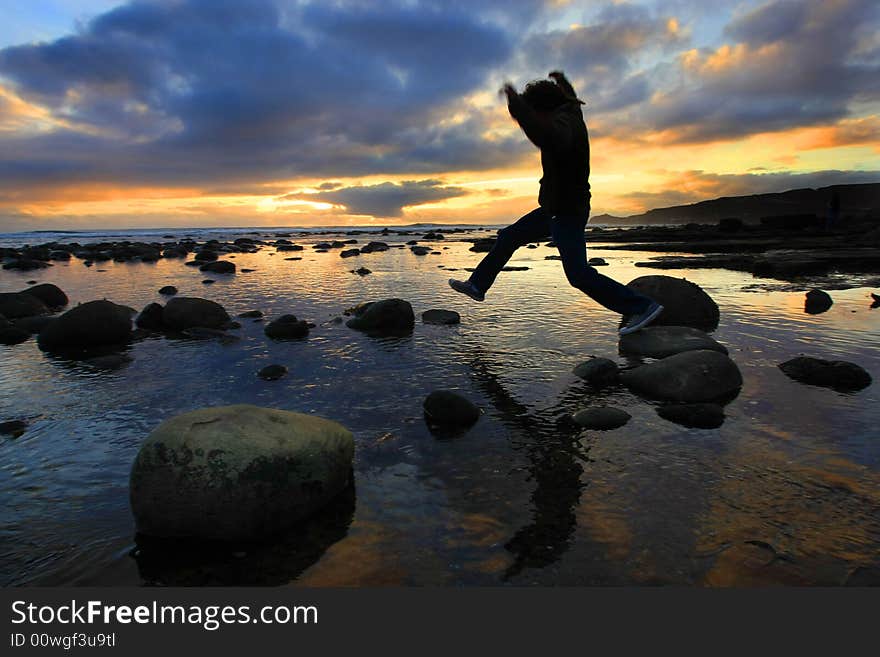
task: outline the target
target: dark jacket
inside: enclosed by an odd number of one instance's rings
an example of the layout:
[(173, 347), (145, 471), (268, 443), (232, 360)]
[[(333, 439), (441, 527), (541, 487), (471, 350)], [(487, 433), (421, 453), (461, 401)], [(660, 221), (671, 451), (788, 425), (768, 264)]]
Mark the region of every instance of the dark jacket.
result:
[(518, 94), (512, 94), (508, 101), (508, 107), (511, 115), (519, 124), (531, 142), (540, 148), (543, 176), (540, 182), (539, 205), (551, 214), (568, 215), (588, 214), (590, 207), (589, 163), (590, 155), (588, 133), (579, 102), (575, 99), (559, 107), (546, 117), (538, 115)]

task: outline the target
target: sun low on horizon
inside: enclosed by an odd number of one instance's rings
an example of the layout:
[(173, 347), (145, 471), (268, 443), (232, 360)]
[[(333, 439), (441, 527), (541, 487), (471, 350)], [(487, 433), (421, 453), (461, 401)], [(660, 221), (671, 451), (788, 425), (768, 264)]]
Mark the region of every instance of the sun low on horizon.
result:
[(874, 0), (774, 0), (758, 2), (634, 1), (315, 2), (292, 0), (81, 0), (12, 0), (4, 5), (6, 26), (0, 33), (0, 232), (149, 227), (387, 225), (422, 223), (508, 224), (536, 205), (540, 157), (510, 117), (498, 90), (507, 80), (519, 88), (557, 68), (565, 71), (582, 100), (591, 140), (592, 214), (634, 215), (651, 209), (720, 197), (849, 183), (880, 182), (880, 5)]

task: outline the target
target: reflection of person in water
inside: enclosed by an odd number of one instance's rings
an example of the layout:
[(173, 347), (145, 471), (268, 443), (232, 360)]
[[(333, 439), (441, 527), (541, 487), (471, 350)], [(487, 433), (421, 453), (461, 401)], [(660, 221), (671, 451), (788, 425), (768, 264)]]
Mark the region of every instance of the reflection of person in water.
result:
[(826, 217), (825, 230), (828, 231), (832, 230), (836, 225), (839, 219), (841, 205), (839, 192), (835, 188), (832, 192), (828, 205)]
[(550, 409), (538, 414), (510, 394), (494, 371), (491, 357), (475, 346), (471, 358), (471, 370), (477, 385), (491, 401), (494, 408), (504, 420), (528, 437), (526, 451), (530, 464), (528, 468), (530, 479), (535, 485), (531, 498), (533, 509), (532, 521), (516, 531), (505, 547), (514, 557), (514, 562), (505, 570), (504, 579), (515, 576), (527, 568), (542, 568), (556, 562), (569, 548), (577, 526), (576, 512), (584, 485), (582, 481), (583, 467), (575, 454), (576, 450), (564, 440), (566, 431), (554, 420), (572, 400), (567, 398), (559, 401)]
[(493, 247), (466, 282), (450, 279), (449, 284), (454, 290), (482, 302), (498, 274), (519, 247), (552, 236), (560, 254), (565, 274), (570, 284), (610, 310), (622, 314), (626, 319), (619, 332), (625, 334), (638, 330), (656, 319), (663, 310), (661, 305), (597, 271), (587, 261), (584, 233), (590, 210), (589, 161), (589, 138), (579, 101), (571, 84), (560, 71), (554, 71), (549, 75), (552, 80), (533, 81), (520, 95), (510, 83), (501, 90), (507, 97), (509, 111), (531, 142), (541, 150), (543, 176), (540, 182), (539, 207), (500, 231)]

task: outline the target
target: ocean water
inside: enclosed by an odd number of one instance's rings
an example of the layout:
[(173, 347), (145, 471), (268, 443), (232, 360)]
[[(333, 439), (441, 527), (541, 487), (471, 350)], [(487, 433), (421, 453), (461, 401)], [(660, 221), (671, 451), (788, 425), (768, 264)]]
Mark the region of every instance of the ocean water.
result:
[[(101, 372), (41, 353), (34, 341), (0, 349), (0, 419), (27, 418), (30, 426), (20, 438), (0, 437), (0, 489), (4, 502), (0, 527), (0, 585), (260, 584), (325, 585), (833, 585), (864, 580), (880, 566), (880, 394), (880, 310), (871, 310), (868, 288), (833, 291), (834, 307), (820, 316), (803, 313), (803, 291), (774, 291), (775, 281), (723, 270), (661, 271), (634, 266), (656, 254), (609, 250), (590, 243), (590, 254), (609, 261), (602, 272), (624, 282), (646, 273), (682, 276), (701, 285), (720, 304), (721, 322), (713, 336), (728, 347), (745, 383), (718, 430), (686, 429), (658, 417), (655, 406), (620, 387), (593, 392), (570, 372), (592, 354), (628, 363), (617, 351), (617, 317), (567, 285), (552, 248), (520, 249), (511, 263), (529, 270), (503, 273), (482, 305), (451, 292), (445, 281), (480, 260), (460, 238), (493, 234), (480, 229), (435, 243), (441, 255), (415, 256), (406, 248), (342, 259), (337, 252), (315, 253), (307, 246), (330, 237), (305, 231), (291, 238), (307, 247), (303, 252), (236, 254), (233, 262), (254, 272), (208, 276), (173, 259), (150, 264), (105, 262), (87, 268), (77, 259), (35, 272), (0, 271), (0, 292), (22, 290), (29, 280), (56, 283), (75, 303), (103, 297), (138, 309), (159, 300), (158, 288), (175, 284), (183, 296), (202, 296), (222, 303), (231, 315), (258, 308), (270, 318), (290, 312), (317, 325), (304, 342), (271, 342), (260, 324), (243, 319), (237, 343), (150, 338), (131, 345), (132, 363), (119, 371)], [(158, 543), (137, 539), (128, 500), (129, 469), (142, 440), (164, 419), (195, 408), (241, 402), (317, 414), (339, 421), (356, 435), (355, 486), (327, 511), (269, 544), (229, 546)], [(776, 366), (799, 354), (858, 362), (874, 376), (875, 384), (859, 393), (842, 393), (792, 382)], [(330, 321), (356, 303), (390, 297), (409, 299), (417, 316), (411, 337), (375, 339)], [(457, 390), (484, 409), (479, 422), (463, 436), (439, 439), (426, 428), (421, 405), (427, 393), (440, 388)], [(284, 229), (58, 234), (5, 235), (0, 246), (50, 241), (159, 240), (164, 236), (225, 239), (290, 232)], [(610, 432), (571, 433), (559, 419), (594, 403), (619, 406), (633, 415), (627, 426)], [(424, 325), (418, 316), (430, 308), (456, 309), (463, 318), (458, 327)], [(286, 365), (290, 373), (278, 382), (261, 381), (255, 372), (271, 362)], [(414, 236), (359, 237), (401, 244)], [(374, 271), (364, 278), (349, 271), (362, 265)]]

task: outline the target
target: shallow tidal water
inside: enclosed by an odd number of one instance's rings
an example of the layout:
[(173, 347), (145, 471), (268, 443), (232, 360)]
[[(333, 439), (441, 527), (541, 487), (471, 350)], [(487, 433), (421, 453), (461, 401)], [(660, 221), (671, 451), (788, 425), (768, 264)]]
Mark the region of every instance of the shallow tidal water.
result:
[[(266, 584), (322, 585), (831, 585), (874, 581), (880, 564), (880, 310), (871, 310), (867, 287), (831, 292), (835, 305), (821, 316), (803, 312), (804, 291), (764, 291), (753, 284), (780, 282), (724, 270), (663, 271), (633, 266), (657, 254), (609, 250), (591, 243), (589, 255), (607, 259), (603, 272), (623, 282), (648, 273), (685, 277), (703, 287), (719, 304), (722, 321), (713, 336), (727, 346), (745, 378), (740, 395), (727, 406), (724, 426), (713, 430), (686, 429), (658, 417), (653, 404), (619, 388), (593, 391), (570, 372), (591, 354), (629, 362), (617, 353), (617, 317), (567, 285), (559, 262), (543, 259), (556, 251), (543, 245), (518, 251), (511, 263), (531, 269), (501, 274), (485, 303), (477, 304), (449, 290), (445, 280), (480, 261), (456, 235), (448, 235), (436, 255), (416, 256), (406, 248), (342, 259), (336, 250), (317, 254), (308, 247), (328, 236), (290, 237), (307, 248), (303, 252), (235, 254), (234, 263), (257, 271), (226, 276), (201, 273), (177, 260), (142, 263), (97, 263), (88, 269), (77, 259), (37, 272), (0, 271), (0, 292), (24, 290), (28, 279), (58, 284), (74, 304), (103, 297), (141, 310), (169, 283), (186, 295), (220, 301), (231, 315), (258, 308), (270, 319), (289, 312), (317, 324), (306, 341), (274, 342), (263, 335), (263, 324), (244, 319), (235, 344), (154, 337), (131, 345), (132, 364), (113, 372), (102, 372), (42, 354), (34, 340), (0, 348), (0, 419), (29, 418), (29, 428), (20, 438), (0, 437), (0, 585)], [(141, 441), (164, 419), (197, 407), (244, 403), (317, 414), (341, 422), (356, 435), (354, 487), (327, 511), (270, 544), (233, 546), (175, 545), (137, 540), (128, 500), (128, 472)], [(329, 321), (360, 301), (407, 298), (417, 314), (415, 331), (407, 338), (376, 339)], [(876, 382), (859, 393), (841, 393), (791, 381), (776, 366), (799, 354), (859, 362)], [(440, 388), (456, 389), (485, 411), (472, 430), (453, 438), (432, 436), (421, 414), (424, 396)], [(624, 428), (572, 434), (559, 419), (593, 403), (620, 406), (634, 416)], [(463, 318), (459, 327), (423, 325), (419, 313), (432, 308), (456, 309)], [(256, 371), (273, 362), (289, 367), (286, 378), (270, 382), (257, 379)], [(418, 236), (357, 237), (402, 244)], [(361, 265), (374, 271), (365, 278), (349, 272)]]

